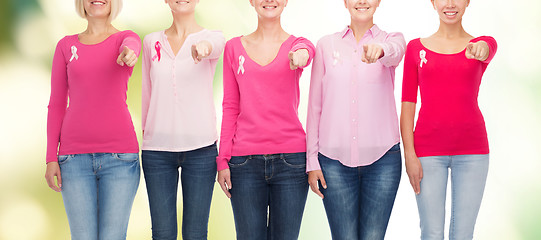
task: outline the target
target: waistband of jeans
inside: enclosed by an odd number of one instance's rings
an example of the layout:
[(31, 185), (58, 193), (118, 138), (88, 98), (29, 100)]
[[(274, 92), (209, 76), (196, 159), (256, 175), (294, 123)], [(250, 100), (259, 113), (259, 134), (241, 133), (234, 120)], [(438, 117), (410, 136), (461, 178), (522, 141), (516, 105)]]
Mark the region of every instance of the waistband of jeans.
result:
[(264, 159), (262, 160), (269, 159), (283, 159), (289, 156), (302, 155), (304, 155), (305, 157), (306, 153), (304, 152), (298, 152), (296, 153), (286, 153), (268, 154), (263, 154), (247, 155), (246, 157), (249, 159)]

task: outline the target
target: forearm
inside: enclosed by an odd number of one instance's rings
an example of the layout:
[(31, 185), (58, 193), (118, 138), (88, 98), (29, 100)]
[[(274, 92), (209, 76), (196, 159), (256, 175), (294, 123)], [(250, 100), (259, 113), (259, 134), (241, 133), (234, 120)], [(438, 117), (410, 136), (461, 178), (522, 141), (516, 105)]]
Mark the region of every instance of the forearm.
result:
[(402, 107), (400, 119), (400, 123), (402, 139), (404, 147), (405, 157), (412, 156), (416, 157), (416, 154), (414, 146), (414, 133), (413, 135), (414, 127), (414, 121), (416, 106), (416, 104), (412, 102), (402, 102)]

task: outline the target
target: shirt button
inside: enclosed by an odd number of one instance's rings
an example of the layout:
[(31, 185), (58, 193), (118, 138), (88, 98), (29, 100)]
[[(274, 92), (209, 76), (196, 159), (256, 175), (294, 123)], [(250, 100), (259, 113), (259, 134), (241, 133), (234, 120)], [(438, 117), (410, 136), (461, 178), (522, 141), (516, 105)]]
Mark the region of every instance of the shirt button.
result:
[(352, 119), (353, 122), (357, 121), (355, 120), (357, 119)]
[(353, 137), (353, 140), (356, 140), (356, 137)]

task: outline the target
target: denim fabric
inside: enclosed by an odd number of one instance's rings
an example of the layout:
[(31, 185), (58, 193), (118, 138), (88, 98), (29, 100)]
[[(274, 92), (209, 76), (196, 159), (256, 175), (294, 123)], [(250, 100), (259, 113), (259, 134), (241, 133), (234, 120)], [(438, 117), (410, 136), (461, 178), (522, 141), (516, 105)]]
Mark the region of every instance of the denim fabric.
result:
[(450, 222), (449, 235), (449, 240), (465, 240), (473, 238), (474, 228), (479, 209), (481, 204), (488, 172), (489, 160), (489, 155), (455, 155), (451, 156), (441, 156), (419, 157), (423, 168), (423, 177), (420, 184), (421, 190), (420, 194), (416, 196), (420, 218), (421, 232), (421, 239), (426, 240), (444, 240), (445, 206), (448, 175), (449, 168), (451, 171), (451, 183), (452, 205)]
[(152, 151), (142, 150), (142, 163), (147, 190), (150, 208), (152, 224), (152, 238), (156, 240), (162, 240), (177, 239), (178, 232), (177, 223), (177, 194), (179, 175), (179, 166), (181, 170), (180, 176), (181, 182), (183, 211), (182, 216), (182, 239), (187, 240), (198, 239), (196, 240), (207, 239), (208, 223), (211, 203), (216, 174), (216, 160), (217, 152), (216, 144), (190, 151), (180, 152)]
[(338, 240), (380, 240), (384, 238), (400, 181), (402, 164), (399, 144), (396, 144), (383, 156), (371, 165), (356, 167), (348, 167), (343, 165), (338, 161), (319, 154), (319, 161), (328, 189), (323, 189), (320, 183), (320, 190), (324, 196), (323, 200), (333, 239)]
[(62, 195), (70, 227), (71, 239), (82, 240), (114, 240), (125, 239), (132, 205), (139, 184), (140, 174), (139, 157), (138, 153), (92, 153), (88, 154), (62, 155), (58, 156), (62, 179)]
[(243, 156), (233, 156), (229, 163), (232, 184), (231, 199), (237, 235), (237, 240), (292, 240), (298, 238), (308, 190), (307, 176), (305, 172), (306, 162), (306, 153), (293, 153)]

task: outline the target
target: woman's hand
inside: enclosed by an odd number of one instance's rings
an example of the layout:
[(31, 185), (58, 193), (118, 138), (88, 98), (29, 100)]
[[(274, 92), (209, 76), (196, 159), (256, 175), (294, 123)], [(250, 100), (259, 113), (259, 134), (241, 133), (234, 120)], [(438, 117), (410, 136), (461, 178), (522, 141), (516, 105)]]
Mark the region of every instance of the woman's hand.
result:
[(363, 62), (369, 64), (374, 63), (382, 57), (383, 57), (384, 53), (383, 48), (378, 44), (364, 44), (363, 47), (363, 54), (361, 60)]
[(229, 191), (232, 188), (230, 174), (230, 170), (231, 169), (228, 168), (218, 171), (218, 176), (217, 180), (220, 186), (228, 198), (231, 198), (231, 195)]
[(117, 64), (119, 64), (121, 66), (127, 65), (129, 67), (133, 67), (136, 63), (138, 59), (138, 58), (134, 51), (129, 48), (126, 46), (124, 46), (124, 48), (122, 52), (119, 55), (117, 59)]
[(473, 59), (481, 61), (485, 61), (489, 56), (489, 52), (490, 50), (487, 43), (484, 41), (480, 41), (473, 43), (469, 43), (466, 48), (466, 52), (465, 54), (467, 59)]
[[(62, 182), (61, 174), (60, 169), (58, 162), (49, 162), (46, 169), (45, 178), (49, 187), (55, 191), (57, 192), (61, 192)], [(57, 178), (57, 182), (58, 184), (55, 183), (55, 177)]]
[(420, 183), (423, 177), (423, 171), (421, 163), (417, 156), (413, 155), (414, 156), (408, 156), (406, 153), (405, 156), (406, 160), (405, 161), (406, 171), (408, 175), (410, 183), (412, 186), (415, 193), (416, 195), (420, 194)]
[(207, 41), (201, 41), (196, 44), (192, 45), (191, 49), (192, 57), (194, 61), (196, 64), (200, 62), (203, 58), (208, 57), (212, 51), (212, 45)]
[(290, 63), (290, 68), (291, 70), (295, 70), (299, 68), (301, 68), (307, 65), (309, 58), (309, 53), (307, 49), (299, 49), (294, 52), (290, 51), (288, 55), (288, 56)]
[(325, 190), (327, 187), (326, 182), (324, 178), (323, 174), (321, 170), (315, 170), (313, 171), (308, 172), (308, 182), (311, 188), (311, 190), (323, 199), (324, 197), (324, 195), (320, 192), (318, 184), (318, 181), (321, 181), (321, 184)]

